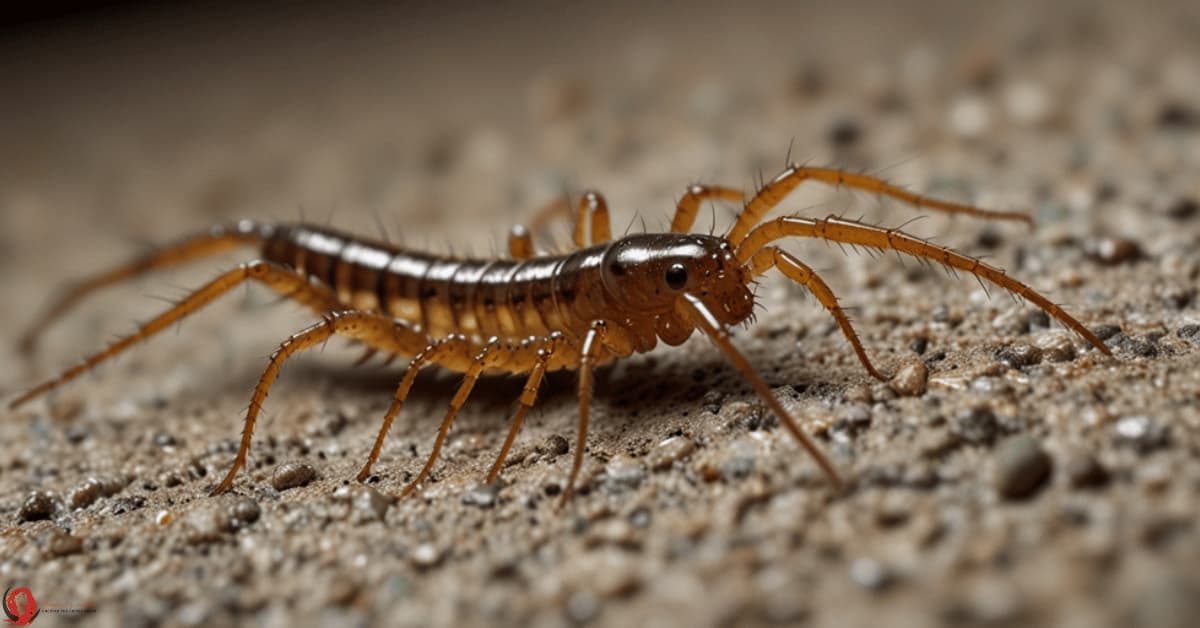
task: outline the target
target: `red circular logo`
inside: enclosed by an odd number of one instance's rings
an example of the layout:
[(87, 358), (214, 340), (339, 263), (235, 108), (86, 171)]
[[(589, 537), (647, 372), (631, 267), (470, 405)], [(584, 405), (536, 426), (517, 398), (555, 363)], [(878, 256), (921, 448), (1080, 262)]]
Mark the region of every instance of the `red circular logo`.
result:
[(35, 599), (29, 588), (21, 587), (14, 589), (10, 587), (5, 593), (3, 600), (4, 611), (7, 617), (7, 623), (18, 626), (25, 626), (29, 624), (37, 617), (40, 612)]

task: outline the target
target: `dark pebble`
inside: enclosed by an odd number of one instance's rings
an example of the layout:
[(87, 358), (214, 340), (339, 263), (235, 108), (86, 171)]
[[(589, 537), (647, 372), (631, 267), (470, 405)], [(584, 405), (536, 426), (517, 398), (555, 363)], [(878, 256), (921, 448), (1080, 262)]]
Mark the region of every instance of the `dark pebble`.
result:
[(1065, 464), (1065, 472), (1072, 488), (1081, 489), (1104, 487), (1108, 482), (1110, 477), (1108, 472), (1092, 454), (1084, 452), (1068, 458)]
[(1003, 348), (998, 351), (996, 357), (997, 360), (1010, 368), (1018, 369), (1022, 367), (1035, 365), (1041, 362), (1042, 358), (1042, 351), (1037, 347), (1033, 345), (1025, 343), (1017, 343)]
[(1102, 324), (1092, 329), (1093, 333), (1100, 339), (1106, 341), (1116, 335), (1121, 333), (1121, 329), (1119, 325), (1113, 324)]
[(56, 501), (50, 493), (42, 491), (32, 491), (23, 502), (18, 512), (18, 520), (24, 522), (35, 521), (49, 519), (54, 513), (56, 509)]
[(1134, 357), (1149, 358), (1156, 357), (1159, 352), (1158, 348), (1153, 339), (1146, 337), (1138, 337), (1136, 338), (1127, 336), (1120, 339), (1120, 343), (1116, 343), (1120, 357)]
[(221, 527), (227, 531), (234, 532), (242, 528), (253, 524), (261, 517), (261, 509), (255, 501), (245, 497), (239, 497), (227, 508), (227, 515)]
[(912, 340), (909, 344), (909, 349), (918, 355), (923, 355), (927, 350), (929, 341), (927, 337), (921, 336)]
[(998, 230), (991, 228), (986, 228), (976, 237), (976, 245), (982, 249), (991, 250), (997, 249), (1004, 241), (1002, 234)]
[(535, 451), (539, 454), (547, 458), (553, 458), (568, 453), (570, 448), (569, 443), (566, 438), (556, 434), (553, 434), (548, 436), (540, 443), (535, 447)]
[(1187, 324), (1180, 327), (1177, 331), (1177, 335), (1182, 339), (1188, 340), (1193, 344), (1200, 346), (1200, 324)]
[(1166, 446), (1169, 442), (1169, 432), (1166, 426), (1151, 417), (1143, 415), (1136, 415), (1122, 418), (1113, 423), (1112, 428), (1117, 443), (1131, 447), (1142, 453), (1149, 452)]
[(1134, 241), (1121, 238), (1104, 238), (1096, 242), (1091, 243), (1087, 251), (1090, 257), (1104, 264), (1113, 265), (1136, 261), (1144, 257), (1141, 247)]
[(1171, 130), (1188, 130), (1200, 125), (1200, 114), (1194, 109), (1182, 103), (1174, 102), (1167, 102), (1162, 106), (1157, 117), (1157, 122), (1160, 127)]
[(272, 478), (272, 487), (280, 491), (307, 485), (317, 477), (316, 470), (310, 465), (306, 463), (286, 463), (276, 468)]
[(1044, 311), (1037, 309), (1028, 313), (1027, 317), (1027, 321), (1031, 329), (1045, 329), (1051, 327), (1051, 320), (1049, 315)]
[(1165, 211), (1166, 215), (1172, 219), (1181, 221), (1189, 219), (1195, 216), (1200, 210), (1200, 204), (1196, 199), (1188, 197), (1181, 197), (1171, 202), (1166, 206)]
[(1000, 431), (1000, 426), (995, 415), (989, 407), (975, 407), (956, 414), (951, 421), (951, 432), (961, 440), (971, 444), (989, 444), (994, 442)]
[(851, 119), (845, 118), (837, 121), (830, 127), (827, 137), (829, 142), (835, 146), (842, 147), (848, 147), (856, 143), (860, 138), (862, 134), (861, 126)]
[(995, 458), (995, 485), (998, 492), (1002, 497), (1013, 500), (1029, 498), (1037, 493), (1050, 477), (1053, 464), (1051, 458), (1042, 448), (1038, 440), (1026, 435), (1021, 435), (1006, 440), (998, 448)]

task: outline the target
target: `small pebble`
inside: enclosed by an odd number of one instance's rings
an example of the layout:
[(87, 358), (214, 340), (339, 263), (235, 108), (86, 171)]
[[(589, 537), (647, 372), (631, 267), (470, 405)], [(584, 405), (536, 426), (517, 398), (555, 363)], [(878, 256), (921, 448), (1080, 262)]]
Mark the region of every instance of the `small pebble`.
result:
[(599, 613), (600, 605), (595, 595), (587, 591), (579, 591), (572, 594), (568, 599), (566, 605), (566, 612), (569, 619), (575, 623), (586, 623), (596, 618)]
[(568, 453), (570, 446), (566, 438), (560, 435), (552, 434), (547, 437), (535, 447), (535, 452), (548, 459), (552, 459), (558, 456)]
[(1166, 102), (1160, 110), (1157, 119), (1157, 124), (1165, 129), (1178, 131), (1188, 130), (1200, 124), (1200, 112), (1182, 103), (1174, 102)]
[(1035, 365), (1041, 362), (1042, 358), (1042, 351), (1037, 347), (1033, 345), (1025, 343), (1018, 343), (1002, 348), (996, 355), (997, 360), (1010, 368), (1017, 369), (1023, 367)]
[(1054, 116), (1054, 108), (1048, 93), (1041, 85), (1030, 82), (1020, 82), (1012, 85), (1005, 91), (1004, 98), (1006, 110), (1011, 118), (1018, 123), (1026, 125), (1037, 125), (1045, 123)]
[(960, 98), (951, 108), (948, 117), (950, 128), (957, 135), (964, 139), (973, 139), (977, 138), (987, 131), (991, 123), (991, 112), (986, 102), (982, 98), (968, 96)]
[(347, 485), (339, 487), (335, 490), (332, 497), (336, 502), (348, 503), (349, 509), (347, 514), (350, 521), (355, 524), (360, 524), (384, 520), (387, 510), (392, 502), (373, 487), (359, 484), (360, 485)]
[(80, 537), (65, 533), (60, 532), (52, 535), (46, 547), (45, 553), (47, 557), (53, 558), (82, 553), (84, 546), (84, 540)]
[(1196, 291), (1194, 288), (1179, 286), (1164, 286), (1158, 290), (1158, 295), (1166, 307), (1173, 310), (1181, 310), (1189, 306), (1196, 297)]
[(219, 507), (210, 503), (200, 505), (201, 507), (188, 513), (186, 517), (187, 542), (192, 545), (203, 545), (220, 541), (222, 537), (222, 531), (228, 520)]
[(1027, 334), (1030, 330), (1030, 320), (1022, 308), (1010, 308), (999, 313), (991, 322), (993, 328), (1006, 334), (1015, 335)]
[(480, 483), (475, 485), (462, 495), (460, 500), (462, 504), (484, 508), (489, 508), (494, 506), (499, 494), (500, 486), (500, 482), (494, 482), (490, 484)]
[(311, 465), (301, 462), (291, 462), (278, 466), (275, 470), (272, 477), (272, 485), (275, 490), (281, 491), (306, 485), (313, 481), (317, 476), (316, 470)]
[(673, 436), (661, 442), (647, 457), (647, 462), (652, 470), (659, 471), (670, 468), (675, 462), (686, 459), (695, 450), (695, 444), (693, 440), (685, 436)]
[(999, 433), (1000, 427), (996, 417), (992, 410), (984, 405), (959, 412), (951, 420), (951, 432), (961, 440), (974, 445), (988, 444), (993, 443)]
[(261, 508), (256, 502), (249, 498), (239, 497), (225, 509), (225, 515), (220, 522), (223, 530), (230, 532), (235, 532), (256, 522), (261, 517)]
[[(1122, 358), (1152, 358), (1157, 356), (1159, 352), (1158, 348), (1156, 344), (1157, 337), (1149, 335), (1136, 337), (1121, 336), (1115, 344), (1118, 351), (1118, 355)], [(1110, 347), (1114, 343), (1109, 343)]]
[(995, 483), (998, 494), (1007, 499), (1021, 499), (1031, 497), (1045, 484), (1052, 471), (1052, 460), (1036, 439), (1026, 435), (1020, 435), (1002, 442), (995, 455)]
[(429, 568), (437, 565), (443, 558), (442, 552), (434, 545), (430, 543), (424, 543), (414, 548), (409, 556), (411, 562), (415, 567), (423, 569)]
[(1146, 453), (1167, 445), (1169, 441), (1169, 433), (1166, 427), (1156, 420), (1148, 416), (1142, 415), (1122, 417), (1113, 423), (1112, 429), (1118, 443), (1131, 447), (1142, 453)]
[(1193, 344), (1200, 346), (1200, 324), (1189, 323), (1182, 326), (1177, 330), (1178, 337), (1189, 341)]
[(873, 591), (882, 591), (894, 582), (894, 575), (882, 562), (869, 558), (860, 558), (851, 563), (849, 572), (851, 580), (860, 587)]
[(842, 396), (843, 401), (847, 403), (866, 404), (868, 405), (874, 403), (875, 400), (871, 391), (871, 387), (863, 384), (859, 384), (850, 387), (846, 389)]
[(1072, 488), (1079, 489), (1097, 488), (1102, 487), (1108, 483), (1110, 477), (1108, 472), (1093, 455), (1087, 452), (1076, 452), (1068, 457), (1064, 465), (1064, 471)]
[(835, 122), (830, 128), (827, 135), (828, 141), (836, 147), (846, 148), (856, 143), (862, 134), (861, 128), (853, 119), (843, 118)]
[(1076, 356), (1076, 351), (1072, 339), (1064, 332), (1052, 332), (1042, 335), (1037, 339), (1035, 344), (1041, 351), (1043, 360), (1050, 362), (1065, 362), (1073, 360)]
[(1107, 265), (1116, 265), (1141, 259), (1144, 255), (1139, 245), (1131, 240), (1120, 238), (1104, 238), (1096, 242), (1092, 242), (1087, 251), (1089, 256), (1098, 261)]
[(742, 479), (750, 475), (755, 467), (758, 449), (756, 444), (743, 438), (732, 443), (728, 448), (724, 458), (719, 465), (720, 475), (727, 481)]
[(762, 406), (744, 401), (730, 401), (722, 406), (718, 413), (728, 430), (740, 427), (753, 431), (762, 429), (765, 423)]
[(23, 502), (18, 512), (18, 520), (22, 522), (28, 522), (49, 519), (54, 513), (56, 509), (56, 503), (54, 497), (50, 493), (43, 491), (32, 491)]
[(606, 465), (604, 483), (606, 489), (610, 492), (619, 492), (625, 490), (637, 488), (645, 478), (646, 474), (645, 467), (637, 461), (624, 455), (617, 455)]
[(1106, 341), (1122, 333), (1121, 327), (1119, 325), (1108, 323), (1110, 324), (1104, 324), (1094, 327), (1092, 331), (1101, 340)]
[(928, 369), (922, 360), (910, 360), (902, 367), (889, 382), (891, 389), (897, 394), (903, 396), (918, 396), (925, 393), (928, 376)]
[(871, 407), (865, 404), (854, 404), (845, 408), (841, 411), (832, 428), (836, 432), (843, 433), (849, 435), (855, 435), (867, 429), (871, 426), (872, 420)]
[(108, 497), (116, 494), (124, 488), (125, 482), (120, 478), (107, 478), (89, 477), (87, 480), (70, 491), (68, 501), (72, 509), (86, 508), (92, 504), (101, 497)]
[(359, 486), (351, 491), (352, 518), (355, 523), (361, 523), (369, 521), (384, 521), (387, 511), (392, 501), (371, 486)]
[(1168, 217), (1178, 221), (1182, 221), (1187, 220), (1197, 215), (1200, 210), (1200, 204), (1196, 199), (1188, 197), (1181, 197), (1169, 203), (1164, 210)]

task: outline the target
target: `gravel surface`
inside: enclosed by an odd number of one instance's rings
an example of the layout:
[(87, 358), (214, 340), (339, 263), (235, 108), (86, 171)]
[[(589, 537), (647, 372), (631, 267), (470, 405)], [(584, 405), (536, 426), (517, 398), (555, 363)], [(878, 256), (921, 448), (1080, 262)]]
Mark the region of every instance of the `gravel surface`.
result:
[[(1035, 213), (1037, 228), (948, 218), (866, 195), (805, 184), (779, 211), (861, 217), (983, 256), (1061, 303), (1113, 348), (1110, 360), (1034, 308), (936, 267), (807, 241), (788, 246), (831, 282), (889, 383), (870, 378), (818, 303), (779, 279), (761, 285), (759, 320), (734, 340), (853, 483), (839, 494), (715, 349), (701, 339), (625, 361), (601, 372), (579, 493), (565, 509), (555, 508), (573, 454), (576, 407), (571, 373), (550, 377), (497, 484), (481, 484), (501, 442), (521, 381), (490, 378), (475, 388), (425, 489), (407, 500), (394, 497), (423, 463), (457, 379), (441, 373), (421, 377), (368, 482), (355, 482), (398, 376), (396, 367), (350, 366), (358, 354), (337, 342), (288, 364), (265, 409), (247, 466), (230, 495), (207, 496), (232, 461), (249, 392), (270, 351), (311, 317), (259, 290), (240, 291), (50, 397), (0, 416), (0, 570), (6, 587), (28, 587), (43, 608), (91, 608), (93, 614), (43, 613), (35, 625), (520, 625), (524, 626), (945, 625), (1188, 626), (1200, 611), (1200, 461), (1200, 211), (1200, 15), (1195, 4), (881, 3), (875, 4), (555, 8), (552, 4), (356, 10), (336, 15), (306, 4), (228, 14), (195, 8), (24, 28), (0, 39), (0, 71), (5, 85), (0, 128), (1, 391), (10, 396), (165, 307), (163, 303), (254, 253), (249, 250), (129, 282), (99, 294), (51, 328), (34, 358), (18, 357), (15, 338), (57, 287), (157, 243), (236, 218), (319, 221), (437, 251), (489, 255), (502, 250), (506, 230), (563, 193), (593, 187), (607, 194), (617, 231), (661, 228), (689, 182), (745, 185), (781, 169), (787, 152), (803, 162), (867, 171), (937, 197)], [(698, 222), (723, 228), (736, 208), (718, 205)]]

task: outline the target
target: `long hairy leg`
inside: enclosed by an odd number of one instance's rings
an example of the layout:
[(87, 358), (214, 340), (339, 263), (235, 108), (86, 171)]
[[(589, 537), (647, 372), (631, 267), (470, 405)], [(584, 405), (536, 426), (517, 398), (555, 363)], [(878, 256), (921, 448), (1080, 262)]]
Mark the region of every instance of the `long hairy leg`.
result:
[(746, 263), (771, 242), (790, 236), (813, 238), (885, 250), (893, 250), (913, 256), (932, 260), (951, 268), (963, 270), (1013, 293), (1035, 305), (1079, 335), (1105, 355), (1111, 355), (1110, 349), (1086, 327), (1062, 308), (1029, 286), (1009, 276), (1002, 270), (973, 257), (965, 255), (897, 230), (868, 225), (855, 221), (830, 216), (824, 219), (813, 219), (798, 217), (784, 217), (765, 222), (748, 234), (736, 251), (738, 262)]
[(286, 360), (296, 353), (323, 343), (334, 335), (344, 336), (387, 351), (397, 353), (414, 353), (427, 343), (425, 336), (403, 323), (374, 312), (352, 310), (328, 314), (322, 321), (288, 337), (271, 356), (268, 364), (255, 388), (245, 416), (241, 442), (233, 464), (220, 484), (212, 491), (212, 495), (217, 495), (231, 488), (236, 475), (245, 464), (251, 443), (257, 418), (273, 384)]
[(694, 184), (688, 187), (683, 197), (678, 201), (670, 229), (671, 232), (681, 233), (690, 231), (694, 225), (702, 202), (708, 200), (742, 201), (744, 197), (743, 190), (729, 187)]
[(927, 208), (953, 214), (960, 214), (995, 220), (1010, 220), (1032, 224), (1032, 218), (1027, 213), (1021, 212), (987, 210), (970, 205), (944, 201), (913, 193), (875, 177), (833, 169), (802, 166), (793, 164), (760, 188), (752, 199), (747, 203), (726, 237), (735, 246), (739, 245), (748, 232), (757, 225), (764, 215), (779, 203), (795, 188), (806, 180), (810, 180), (872, 192), (897, 199), (920, 208)]
[(451, 401), (441, 424), (431, 452), (425, 464), (417, 475), (401, 492), (400, 497), (406, 497), (412, 494), (421, 484), (432, 470), (436, 462), (454, 419), (465, 403), (481, 373), (504, 359), (504, 349), (498, 340), (493, 337), (474, 358), (471, 366), (464, 374), (463, 381)]
[(42, 308), (34, 322), (20, 337), (18, 347), (21, 354), (30, 354), (34, 352), (42, 333), (54, 322), (72, 309), (87, 296), (100, 289), (153, 270), (177, 265), (197, 259), (216, 255), (239, 246), (262, 242), (264, 227), (248, 220), (231, 226), (217, 226), (204, 233), (195, 234), (170, 245), (160, 248), (120, 266), (82, 279), (69, 285)]
[(374, 444), (366, 462), (356, 477), (360, 481), (364, 481), (370, 476), (372, 468), (380, 456), (386, 437), (395, 418), (402, 408), (421, 368), (429, 364), (441, 364), (455, 370), (466, 370), (475, 352), (473, 344), (463, 335), (452, 335), (429, 344), (422, 350), (415, 353), (399, 383), (383, 419)]
[(561, 333), (555, 332), (549, 336), (537, 339), (519, 350), (536, 349), (534, 361), (518, 401), (518, 406), (512, 419), (509, 431), (493, 465), (486, 476), (486, 483), (490, 484), (495, 481), (523, 424), (524, 418), (535, 402), (537, 394), (549, 363), (556, 353), (566, 345), (566, 340)]
[(603, 346), (603, 342), (609, 331), (605, 321), (594, 321), (584, 339), (580, 349), (578, 394), (579, 410), (577, 436), (573, 454), (572, 466), (566, 485), (559, 502), (560, 507), (566, 504), (572, 495), (574, 486), (582, 466), (589, 422), (590, 404), (594, 389), (593, 374), (595, 362)]
[(104, 349), (86, 357), (76, 365), (37, 385), (10, 402), (9, 408), (15, 408), (70, 381), (94, 368), (102, 362), (119, 354), (135, 344), (150, 337), (203, 307), (247, 280), (257, 281), (286, 297), (309, 307), (320, 313), (341, 310), (347, 308), (328, 287), (309, 282), (307, 278), (285, 267), (271, 262), (255, 261), (243, 264), (221, 275), (185, 297), (165, 312), (139, 327), (135, 332), (119, 339)]
[(760, 275), (772, 267), (778, 268), (787, 278), (806, 287), (820, 302), (835, 320), (865, 369), (875, 378), (885, 381), (889, 379), (873, 366), (848, 316), (840, 305), (836, 296), (826, 282), (810, 267), (792, 255), (776, 247), (769, 247), (762, 250), (751, 259), (748, 265), (752, 277)]
[(725, 354), (728, 359), (767, 404), (793, 436), (812, 457), (837, 490), (842, 487), (842, 480), (831, 462), (808, 436), (772, 393), (768, 385), (732, 343), (728, 330), (720, 323), (699, 298), (686, 293), (683, 297), (694, 322)]

